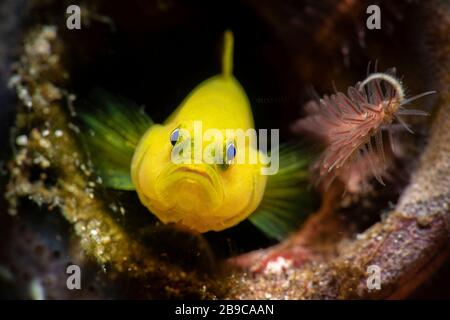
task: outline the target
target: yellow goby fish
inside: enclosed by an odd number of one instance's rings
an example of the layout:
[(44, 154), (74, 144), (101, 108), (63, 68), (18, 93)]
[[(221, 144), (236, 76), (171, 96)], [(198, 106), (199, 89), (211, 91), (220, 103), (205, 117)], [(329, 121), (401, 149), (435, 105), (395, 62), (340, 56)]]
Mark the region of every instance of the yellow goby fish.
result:
[[(261, 174), (261, 163), (251, 164), (249, 162), (224, 166), (217, 163), (208, 163), (174, 164), (171, 158), (172, 151), (181, 136), (177, 131), (181, 128), (190, 132), (189, 136), (202, 135), (209, 129), (219, 129), (225, 138), (227, 129), (240, 129), (244, 131), (255, 128), (249, 101), (242, 87), (232, 74), (232, 52), (233, 40), (231, 32), (226, 32), (222, 74), (207, 79), (195, 88), (167, 120), (164, 124), (152, 126), (141, 139), (137, 147), (132, 161), (131, 170), (132, 181), (142, 203), (164, 223), (180, 223), (200, 232), (204, 232), (212, 230), (219, 231), (234, 225), (246, 218), (257, 208), (261, 200), (265, 187), (267, 176)], [(234, 141), (217, 141), (225, 144), (217, 149), (226, 151), (232, 148), (235, 153), (242, 151), (235, 149)], [(201, 123), (203, 132), (194, 132), (194, 124), (197, 121)], [(247, 142), (246, 151), (253, 153), (259, 153)], [(210, 142), (202, 141), (201, 156)]]
[[(307, 189), (307, 169), (309, 158), (299, 155), (296, 149), (286, 148), (280, 150), (280, 168), (277, 174), (270, 176), (262, 174), (263, 167), (267, 166), (267, 155), (258, 150), (251, 134), (244, 142), (238, 141), (228, 134), (230, 130), (245, 131), (254, 129), (254, 122), (249, 100), (244, 90), (233, 74), (233, 35), (228, 30), (225, 34), (222, 62), (222, 73), (205, 80), (196, 87), (191, 92), (163, 124), (153, 124), (148, 116), (130, 103), (111, 96), (103, 92), (97, 95), (91, 107), (97, 111), (81, 113), (81, 118), (88, 130), (85, 139), (97, 172), (106, 187), (123, 190), (135, 190), (141, 202), (163, 223), (177, 223), (199, 232), (219, 231), (233, 226), (250, 216), (250, 221), (270, 237), (281, 239), (298, 225), (299, 218), (310, 205)], [(227, 139), (198, 139), (211, 129)], [(178, 148), (181, 152), (181, 159), (194, 161), (173, 162), (174, 151)], [(239, 156), (247, 161), (235, 162)], [(217, 157), (223, 161), (218, 164)], [(252, 162), (247, 159), (258, 159)]]

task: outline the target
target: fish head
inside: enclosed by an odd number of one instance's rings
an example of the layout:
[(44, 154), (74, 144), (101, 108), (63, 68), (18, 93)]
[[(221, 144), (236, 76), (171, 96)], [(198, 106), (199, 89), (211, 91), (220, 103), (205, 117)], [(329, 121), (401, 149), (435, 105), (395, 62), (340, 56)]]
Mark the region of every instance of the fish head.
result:
[(232, 129), (217, 128), (205, 121), (188, 120), (180, 122), (153, 126), (144, 136), (136, 149), (131, 169), (133, 182), (142, 203), (164, 223), (178, 223), (200, 232), (223, 230), (236, 224), (248, 217), (258, 206), (263, 196), (267, 176), (261, 174), (260, 152), (255, 148), (252, 135), (240, 139)]

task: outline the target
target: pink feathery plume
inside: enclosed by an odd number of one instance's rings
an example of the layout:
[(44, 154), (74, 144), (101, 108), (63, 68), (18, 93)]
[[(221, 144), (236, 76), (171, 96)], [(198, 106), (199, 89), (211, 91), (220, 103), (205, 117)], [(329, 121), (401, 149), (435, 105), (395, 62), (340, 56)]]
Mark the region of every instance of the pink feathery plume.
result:
[[(294, 131), (306, 133), (316, 137), (327, 147), (313, 165), (313, 177), (316, 183), (327, 189), (337, 177), (349, 188), (351, 177), (359, 176), (359, 181), (363, 183), (374, 177), (384, 186), (382, 176), (386, 166), (386, 157), (384, 148), (382, 131), (387, 129), (392, 146), (393, 141), (390, 128), (394, 120), (398, 121), (405, 129), (412, 132), (400, 115), (429, 115), (421, 110), (403, 109), (404, 105), (414, 100), (434, 92), (428, 92), (406, 99), (401, 82), (393, 74), (394, 72), (374, 73), (370, 75), (361, 83), (357, 83), (355, 87), (349, 87), (346, 94), (338, 92), (330, 96), (326, 95), (316, 101), (310, 101), (305, 106), (306, 117), (297, 121), (293, 127)], [(355, 171), (362, 171), (358, 175)]]

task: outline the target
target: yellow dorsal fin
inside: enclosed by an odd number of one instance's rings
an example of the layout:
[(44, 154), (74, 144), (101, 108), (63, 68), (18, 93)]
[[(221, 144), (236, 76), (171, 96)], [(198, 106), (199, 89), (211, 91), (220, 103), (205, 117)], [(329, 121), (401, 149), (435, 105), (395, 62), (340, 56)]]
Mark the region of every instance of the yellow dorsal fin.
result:
[(224, 36), (223, 52), (222, 61), (222, 74), (224, 77), (228, 77), (232, 76), (233, 70), (233, 51), (234, 41), (233, 34), (230, 30), (226, 30)]

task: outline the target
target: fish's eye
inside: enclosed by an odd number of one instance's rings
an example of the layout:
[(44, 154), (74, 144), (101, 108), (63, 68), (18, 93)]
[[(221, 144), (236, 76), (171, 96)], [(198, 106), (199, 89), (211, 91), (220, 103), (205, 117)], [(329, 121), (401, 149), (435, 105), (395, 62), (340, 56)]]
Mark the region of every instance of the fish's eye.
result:
[(228, 164), (230, 164), (233, 159), (235, 158), (236, 154), (236, 149), (233, 142), (232, 144), (232, 142), (228, 144), (226, 148), (225, 161)]
[(170, 141), (172, 145), (172, 146), (176, 146), (175, 145), (177, 142), (179, 138), (180, 131), (179, 128), (177, 128), (173, 130), (170, 136)]

